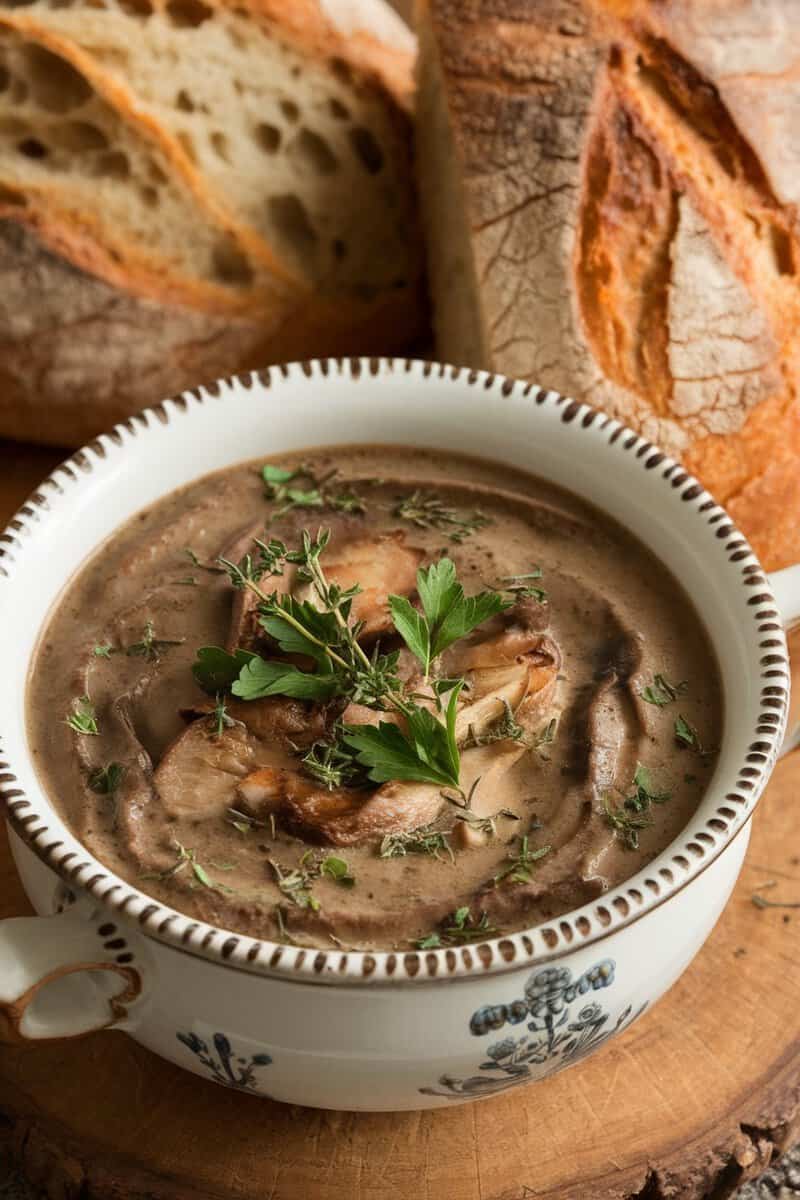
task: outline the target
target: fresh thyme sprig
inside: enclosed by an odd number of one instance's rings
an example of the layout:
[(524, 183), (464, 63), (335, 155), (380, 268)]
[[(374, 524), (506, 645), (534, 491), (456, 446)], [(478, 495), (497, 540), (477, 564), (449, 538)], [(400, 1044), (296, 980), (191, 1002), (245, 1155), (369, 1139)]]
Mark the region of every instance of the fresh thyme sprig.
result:
[(330, 741), (315, 741), (301, 760), (305, 772), (329, 790), (348, 785), (353, 786), (363, 782), (364, 772), (358, 765), (352, 752), (342, 741), (343, 730), (340, 724), (334, 727)]
[(442, 792), (443, 798), (458, 810), (455, 815), (455, 819), (477, 833), (493, 838), (497, 836), (497, 820), (501, 817), (518, 822), (521, 818), (510, 809), (502, 808), (491, 815), (481, 816), (474, 812), (472, 808), (473, 799), (480, 784), (480, 776), (473, 783), (466, 798), (451, 795), (447, 792)]
[(659, 708), (664, 707), (672, 703), (680, 696), (685, 695), (688, 689), (688, 682), (684, 680), (673, 684), (663, 673), (655, 673), (653, 683), (645, 687), (640, 694), (643, 700)]
[(145, 624), (142, 635), (141, 640), (128, 646), (125, 651), (128, 656), (141, 657), (148, 661), (156, 660), (162, 651), (170, 647), (183, 644), (185, 639), (169, 639), (157, 638), (153, 621), (148, 619)]
[(74, 702), (74, 709), (66, 718), (67, 724), (76, 734), (96, 736), (100, 734), (95, 709), (88, 695), (84, 695)]
[(447, 507), (436, 493), (427, 493), (419, 489), (407, 496), (399, 498), (391, 514), (421, 529), (434, 529), (446, 532), (451, 541), (458, 544), (462, 543), (470, 536), (491, 523), (490, 519), (477, 510), (470, 514)]
[(493, 881), (495, 886), (502, 883), (517, 884), (523, 884), (531, 881), (533, 865), (551, 852), (552, 847), (548, 845), (532, 849), (529, 845), (529, 835), (521, 836), (518, 853), (509, 855), (509, 863), (494, 876)]
[[(272, 661), (239, 650), (235, 656), (213, 646), (200, 649), (193, 671), (205, 688), (230, 686), (234, 694), (245, 701), (275, 695), (322, 701), (338, 696), (402, 717), (402, 726), (386, 721), (374, 725), (341, 725), (336, 753), (313, 752), (309, 761), (312, 773), (328, 785), (340, 778), (341, 756), (348, 753), (374, 783), (402, 780), (459, 788), (460, 755), (455, 733), (456, 708), (464, 680), (438, 681), (435, 689), (436, 713), (407, 694), (396, 673), (398, 655), (374, 652), (370, 657), (358, 641), (361, 625), (351, 620), (351, 606), (358, 587), (343, 589), (327, 580), (320, 558), (331, 536), (324, 529), (314, 537), (304, 530), (300, 549), (291, 551), (275, 541), (260, 550), (269, 554), (269, 561), (222, 561), (234, 586), (251, 591), (257, 597), (259, 620), (265, 631), (286, 655), (302, 655), (314, 662), (314, 670), (306, 671), (287, 661)], [(512, 604), (493, 591), (466, 598), (452, 562), (444, 558), (426, 570), (419, 570), (417, 581), (424, 612), (418, 613), (404, 597), (389, 597), (396, 627), (428, 671), (447, 647), (488, 618)], [(263, 590), (264, 576), (282, 573), (286, 563), (295, 564), (299, 581), (310, 584), (313, 599), (299, 600), (289, 593)]]

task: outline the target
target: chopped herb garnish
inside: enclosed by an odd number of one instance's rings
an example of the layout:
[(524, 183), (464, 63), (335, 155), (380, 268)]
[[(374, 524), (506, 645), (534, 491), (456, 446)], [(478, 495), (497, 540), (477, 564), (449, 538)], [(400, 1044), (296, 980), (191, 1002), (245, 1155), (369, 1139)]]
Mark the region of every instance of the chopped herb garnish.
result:
[(545, 748), (554, 742), (557, 730), (558, 722), (557, 718), (552, 718), (535, 736), (533, 742), (533, 748), (544, 761), (550, 761), (550, 755)]
[(287, 898), (299, 907), (308, 908), (319, 912), (320, 904), (310, 891), (314, 880), (319, 874), (319, 868), (311, 862), (311, 851), (306, 851), (296, 868), (286, 870), (273, 859), (268, 860), (269, 864), (274, 872), (278, 886)]
[(414, 943), (419, 950), (425, 950), (439, 948), (442, 944), (440, 935), (437, 933), (433, 933), (418, 939)]
[(477, 921), (473, 921), (469, 907), (463, 906), (455, 911), (450, 918), (446, 918), (447, 924), (443, 922), (440, 931), (432, 933), (415, 941), (415, 946), (422, 950), (457, 944), (461, 944), (497, 935), (498, 930), (490, 924), (488, 914), (483, 910)]
[(155, 637), (155, 629), (152, 620), (148, 620), (145, 625), (141, 640), (127, 647), (126, 652), (128, 656), (138, 656), (150, 661), (157, 659), (162, 651), (172, 646), (183, 644), (184, 639), (163, 639)]
[(609, 797), (604, 797), (603, 810), (606, 820), (626, 847), (630, 849), (639, 848), (639, 832), (653, 824), (650, 812), (652, 805), (665, 803), (671, 799), (671, 792), (655, 790), (649, 770), (638, 762), (633, 779), (633, 791), (623, 799), (622, 806), (613, 805)]
[(93, 653), (94, 657), (110, 659), (115, 650), (111, 643), (107, 642), (102, 644), (95, 644), (93, 648)]
[(671, 793), (667, 791), (656, 791), (648, 768), (637, 762), (633, 780), (634, 791), (625, 800), (625, 805), (629, 810), (638, 812), (645, 811), (653, 804), (661, 804), (671, 800)]
[(332, 741), (316, 741), (301, 760), (304, 771), (319, 782), (330, 791), (348, 784), (352, 785), (362, 781), (363, 774), (351, 752), (341, 741), (341, 729), (335, 731)]
[(436, 494), (415, 490), (411, 495), (399, 498), (391, 514), (409, 522), (418, 528), (440, 530), (447, 533), (451, 541), (459, 544), (465, 541), (467, 537), (490, 524), (490, 519), (477, 510), (470, 514), (448, 508)]
[(88, 696), (84, 695), (74, 702), (75, 707), (72, 713), (67, 715), (66, 722), (75, 733), (82, 735), (98, 735), (99, 731), (95, 709)]
[(278, 936), (281, 941), (292, 945), (296, 944), (286, 928), (284, 911), (280, 904), (275, 904), (274, 909), (275, 917), (278, 928)]
[(320, 874), (329, 877), (342, 886), (351, 887), (355, 884), (355, 878), (350, 871), (346, 861), (335, 856), (328, 856), (320, 863)]
[(168, 880), (187, 868), (193, 877), (190, 887), (201, 886), (214, 890), (226, 892), (232, 892), (231, 888), (212, 880), (205, 868), (198, 862), (195, 851), (184, 846), (176, 840), (174, 844), (176, 849), (176, 862), (164, 871), (159, 873), (147, 873), (140, 876), (142, 880), (155, 879), (163, 882)]
[[(266, 823), (255, 818), (234, 808), (229, 808), (226, 821), (234, 827), (239, 832), (243, 834), (247, 834), (257, 829), (265, 829), (268, 827)], [(274, 814), (271, 814), (272, 830), (273, 840), (275, 835)]]
[(528, 573), (504, 577), (502, 581), (507, 585), (505, 590), (509, 592), (518, 600), (524, 598), (531, 598), (542, 604), (547, 598), (547, 592), (539, 586), (533, 584), (529, 581), (541, 579), (543, 574), (541, 567), (535, 567)]
[[(316, 537), (303, 530), (301, 549), (288, 552), (282, 543), (257, 544), (271, 556), (264, 573), (281, 574), (285, 563), (296, 565), (299, 581), (311, 584), (313, 599), (300, 600), (284, 592), (265, 592), (254, 577), (253, 563), (223, 562), (233, 584), (256, 595), (259, 622), (285, 655), (301, 655), (314, 661), (314, 670), (302, 670), (287, 660), (273, 661), (239, 650), (234, 656), (217, 647), (202, 647), (193, 669), (200, 685), (216, 692), (230, 687), (234, 695), (247, 701), (275, 695), (322, 701), (340, 696), (382, 711), (394, 711), (403, 717), (403, 728), (386, 720), (376, 725), (339, 726), (331, 751), (313, 747), (305, 761), (306, 770), (330, 788), (341, 784), (344, 770), (358, 779), (356, 766), (374, 782), (405, 780), (459, 788), (460, 753), (455, 734), (456, 707), (464, 679), (436, 681), (437, 713), (418, 703), (397, 677), (398, 651), (382, 655), (377, 647), (369, 657), (358, 640), (362, 625), (349, 619), (357, 586), (344, 589), (328, 582), (320, 560), (331, 534), (321, 530)], [(419, 614), (404, 597), (389, 597), (397, 629), (429, 672), (434, 661), (445, 649), (489, 617), (509, 607), (513, 603), (490, 591), (466, 598), (452, 561), (445, 558), (417, 575), (423, 611)]]
[(652, 818), (646, 813), (638, 813), (629, 811), (625, 807), (612, 805), (607, 795), (603, 802), (603, 812), (608, 823), (614, 830), (618, 838), (628, 849), (635, 850), (639, 848), (639, 835), (640, 831), (652, 825)]
[(196, 577), (191, 575), (188, 575), (174, 581), (174, 586), (198, 586), (198, 581)]
[(480, 734), (475, 733), (473, 726), (469, 727), (467, 740), (464, 746), (471, 747), (479, 747), (506, 740), (525, 743), (527, 738), (524, 728), (516, 721), (513, 710), (507, 701), (503, 699), (503, 712), (497, 720)]
[(520, 847), (517, 854), (509, 855), (509, 864), (494, 876), (493, 881), (495, 885), (502, 883), (519, 884), (531, 882), (533, 865), (551, 852), (551, 845), (530, 849), (528, 835), (523, 835), (520, 840)]
[(675, 719), (674, 729), (675, 737), (680, 744), (689, 748), (694, 749), (702, 754), (704, 751), (696, 728), (681, 715)]
[[(268, 464), (262, 466), (262, 476), (265, 486), (267, 498), (278, 506), (273, 516), (275, 518), (294, 508), (327, 508), (348, 513), (362, 514), (366, 511), (365, 501), (349, 486), (338, 479), (338, 470), (334, 469), (324, 476), (318, 478), (308, 466), (302, 464), (294, 469), (287, 469)], [(338, 481), (341, 490), (334, 488)], [(302, 482), (304, 486), (290, 486)]]
[(452, 796), (446, 792), (442, 793), (444, 799), (457, 809), (456, 818), (475, 832), (494, 838), (497, 833), (496, 822), (501, 817), (516, 821), (520, 819), (518, 815), (509, 809), (502, 808), (492, 815), (482, 816), (475, 813), (472, 808), (472, 801), (480, 782), (480, 777), (473, 782), (466, 799)]
[(116, 762), (111, 762), (104, 767), (99, 767), (90, 772), (87, 782), (92, 791), (101, 795), (113, 795), (118, 788), (124, 776), (126, 768), (123, 764)]
[(446, 833), (429, 827), (421, 827), (412, 831), (387, 834), (382, 840), (379, 851), (380, 857), (385, 858), (403, 857), (409, 854), (424, 854), (440, 859), (440, 851), (446, 852), (454, 862), (454, 856)]
[(684, 695), (688, 688), (688, 682), (684, 680), (673, 684), (664, 674), (656, 673), (652, 684), (645, 687), (640, 694), (645, 701), (657, 707), (664, 707), (675, 701), (678, 697)]

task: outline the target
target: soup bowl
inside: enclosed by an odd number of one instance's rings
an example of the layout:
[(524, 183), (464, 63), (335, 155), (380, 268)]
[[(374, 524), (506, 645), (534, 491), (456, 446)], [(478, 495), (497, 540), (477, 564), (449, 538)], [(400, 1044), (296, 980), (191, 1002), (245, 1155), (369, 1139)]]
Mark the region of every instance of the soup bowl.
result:
[[(0, 714), (3, 741), (0, 777), (13, 853), (24, 887), (38, 915), (0, 923), (0, 1030), (8, 1039), (68, 1038), (106, 1027), (122, 1031), (166, 1059), (228, 1087), (293, 1103), (337, 1109), (395, 1110), (452, 1105), (546, 1077), (583, 1059), (640, 1017), (677, 979), (710, 933), (734, 885), (747, 847), (751, 817), (784, 741), (790, 677), (783, 627), (800, 615), (800, 568), (768, 577), (728, 515), (678, 463), (617, 421), (585, 405), (519, 381), (420, 361), (371, 359), (297, 364), (236, 378), (165, 401), (99, 438), (60, 466), (25, 504), (4, 535), (0, 565), (0, 655), (6, 667)], [(484, 456), (534, 473), (591, 501), (630, 530), (679, 578), (706, 627), (721, 667), (725, 709), (718, 764), (699, 807), (680, 836), (640, 872), (590, 904), (542, 925), (466, 946), (403, 952), (320, 951), (259, 940), (194, 920), (156, 901), (92, 857), (66, 826), (39, 781), (25, 737), (25, 682), (40, 631), (65, 582), (117, 526), (182, 484), (240, 461), (309, 447), (356, 442), (411, 444)]]

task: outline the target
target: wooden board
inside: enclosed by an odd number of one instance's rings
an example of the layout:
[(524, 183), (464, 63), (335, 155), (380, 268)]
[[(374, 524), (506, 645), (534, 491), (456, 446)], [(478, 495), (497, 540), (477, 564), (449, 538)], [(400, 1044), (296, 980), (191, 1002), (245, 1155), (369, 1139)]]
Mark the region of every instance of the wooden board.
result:
[[(293, 1108), (223, 1090), (158, 1060), (121, 1034), (105, 1033), (75, 1042), (0, 1050), (0, 1134), (31, 1178), (60, 1200), (380, 1200), (633, 1200), (722, 1200), (767, 1166), (773, 1154), (800, 1137), (800, 909), (755, 907), (751, 896), (771, 880), (776, 885), (762, 894), (773, 902), (800, 903), (800, 753), (781, 764), (756, 819), (750, 851), (736, 894), (705, 948), (670, 994), (626, 1034), (588, 1061), (556, 1078), (468, 1106), (418, 1114), (343, 1114)], [(7, 513), (45, 470), (52, 455), (0, 447), (0, 515)], [(3, 840), (0, 844), (0, 917), (29, 911)]]

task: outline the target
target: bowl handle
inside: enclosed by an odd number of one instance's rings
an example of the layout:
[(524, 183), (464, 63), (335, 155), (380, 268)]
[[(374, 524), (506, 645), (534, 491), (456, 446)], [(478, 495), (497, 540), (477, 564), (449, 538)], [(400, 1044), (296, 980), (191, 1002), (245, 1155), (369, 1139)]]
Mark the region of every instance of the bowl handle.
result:
[(127, 1008), (141, 993), (143, 984), (136, 968), (103, 958), (96, 926), (78, 911), (68, 910), (55, 916), (10, 918), (0, 922), (0, 1042), (17, 1042), (80, 1036), (121, 1023), (127, 1018)]
[[(787, 633), (800, 624), (800, 564), (770, 574), (769, 579), (778, 607), (783, 625)], [(800, 746), (800, 721), (796, 721), (787, 730), (781, 750), (782, 755)]]

